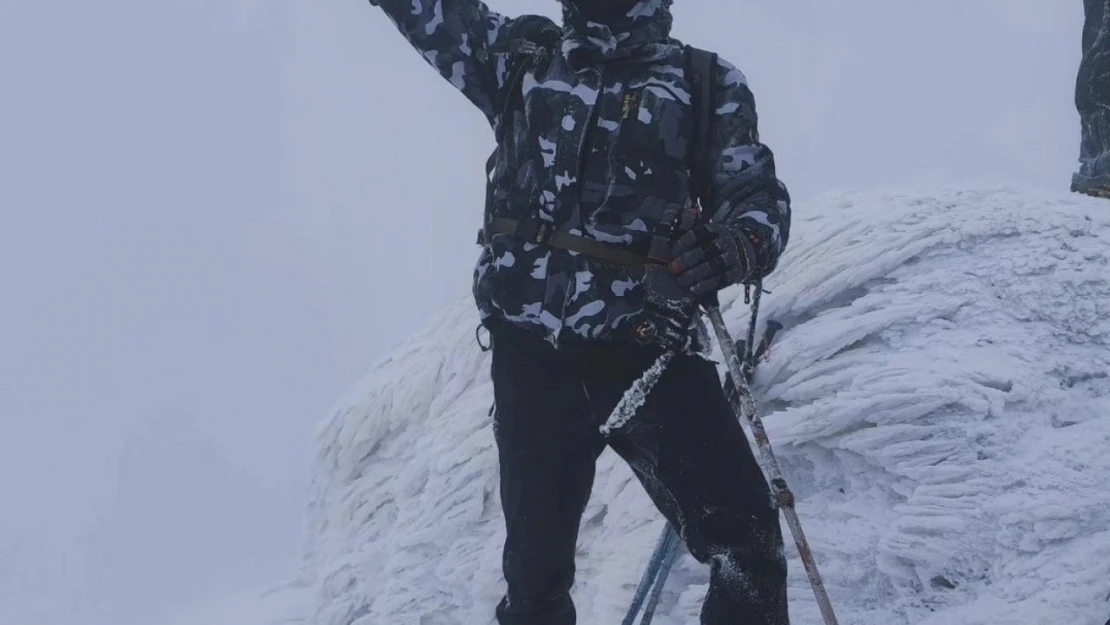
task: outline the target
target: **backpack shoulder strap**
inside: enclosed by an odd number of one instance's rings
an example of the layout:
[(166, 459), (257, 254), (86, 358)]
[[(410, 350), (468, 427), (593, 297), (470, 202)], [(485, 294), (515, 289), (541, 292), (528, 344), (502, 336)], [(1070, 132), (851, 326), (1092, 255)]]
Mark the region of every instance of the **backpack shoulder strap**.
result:
[(487, 219), (491, 209), (493, 188), (491, 184), (502, 146), (512, 125), (516, 110), (523, 108), (523, 80), (528, 71), (543, 72), (553, 56), (561, 38), (561, 32), (549, 19), (538, 16), (525, 16), (515, 20), (508, 37), (491, 52), (508, 55), (509, 76), (501, 91), (500, 114), (496, 121), (494, 132), (497, 145), (486, 161), (487, 186)]
[[(555, 53), (561, 33), (549, 20), (535, 16), (527, 16), (519, 19), (515, 29), (519, 34), (508, 41), (509, 64), (510, 74), (504, 88), (504, 98), (496, 134), (498, 142), (501, 143), (508, 126), (503, 120), (509, 119), (521, 104), (523, 100), (522, 85), (524, 77), (528, 71), (541, 71)], [(527, 21), (529, 17), (543, 21), (539, 23), (531, 23)]]
[(691, 87), (691, 106), (694, 116), (695, 127), (688, 156), (691, 196), (699, 202), (703, 210), (708, 207), (712, 191), (712, 165), (709, 152), (713, 134), (716, 109), (715, 97), (717, 78), (718, 55), (692, 46), (685, 46), (686, 75)]

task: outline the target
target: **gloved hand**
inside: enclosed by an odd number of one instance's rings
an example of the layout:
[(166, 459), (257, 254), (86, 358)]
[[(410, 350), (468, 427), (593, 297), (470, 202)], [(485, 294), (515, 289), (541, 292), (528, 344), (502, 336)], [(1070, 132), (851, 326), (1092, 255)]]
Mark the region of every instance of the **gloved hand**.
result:
[(711, 223), (704, 223), (696, 226), (684, 234), (675, 244), (673, 250), (673, 259), (668, 266), (670, 273), (674, 275), (678, 284), (699, 300), (712, 295), (729, 286), (743, 282), (750, 278), (755, 255), (753, 245), (745, 235), (735, 233), (722, 225)]
[(668, 350), (685, 350), (690, 342), (698, 311), (698, 302), (690, 295), (689, 291), (678, 284), (676, 279), (662, 264), (646, 267), (644, 281), (645, 289), (644, 318), (634, 326), (635, 339), (642, 344), (657, 344)]

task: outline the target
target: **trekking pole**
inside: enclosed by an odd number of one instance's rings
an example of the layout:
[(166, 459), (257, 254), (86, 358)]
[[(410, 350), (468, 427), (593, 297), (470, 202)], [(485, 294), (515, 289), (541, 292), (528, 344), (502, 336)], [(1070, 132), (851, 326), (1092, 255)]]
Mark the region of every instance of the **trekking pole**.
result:
[(672, 548), (665, 553), (659, 567), (651, 594), (645, 607), (641, 625), (650, 625), (653, 619), (667, 579), (672, 568), (679, 555), (679, 546), (680, 540), (675, 529), (669, 524), (667, 530), (673, 537)]
[(653, 619), (667, 579), (671, 570), (679, 555), (680, 539), (674, 527), (668, 522), (662, 533), (631, 604), (621, 625), (635, 625), (642, 607), (643, 613), (638, 625), (650, 625)]
[[(729, 373), (738, 394), (742, 417), (748, 420), (760, 451), (765, 471), (768, 476), (776, 506), (783, 511), (796, 544), (823, 618), (826, 625), (839, 625), (807, 540), (794, 507), (794, 496), (784, 478), (770, 443), (762, 420), (758, 414), (752, 394), (733, 340), (724, 321), (718, 302), (715, 297), (712, 302), (706, 303), (705, 307), (726, 361)], [(757, 283), (754, 298), (757, 307), (762, 291), (762, 285)]]
[(660, 580), (660, 573), (664, 563), (677, 548), (678, 536), (672, 526), (668, 523), (662, 533), (638, 587), (632, 603), (625, 617), (622, 621), (622, 625), (634, 625), (641, 608), (650, 590), (657, 586), (662, 586), (665, 576)]

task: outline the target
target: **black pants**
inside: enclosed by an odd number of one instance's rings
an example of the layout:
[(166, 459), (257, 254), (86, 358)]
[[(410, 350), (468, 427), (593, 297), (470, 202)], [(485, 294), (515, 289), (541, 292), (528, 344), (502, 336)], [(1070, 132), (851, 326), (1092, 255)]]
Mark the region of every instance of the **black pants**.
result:
[(526, 331), (499, 324), (492, 327), (493, 353), (492, 375), (496, 402), (495, 429), (500, 458), (502, 503), (507, 526), (503, 565), (508, 590), (496, 612), (500, 625), (574, 625), (576, 617), (570, 594), (575, 572), (575, 550), (580, 520), (592, 489), (596, 460), (608, 444), (627, 461), (660, 511), (679, 531), (694, 557), (711, 566), (711, 583), (702, 613), (703, 625), (787, 625), (786, 566), (777, 512), (771, 507), (769, 489), (744, 434), (724, 396), (713, 364), (693, 355), (673, 359), (635, 419), (606, 439), (598, 430), (627, 389), (660, 355), (657, 349), (631, 345), (574, 345), (558, 348)]
[(1084, 0), (1085, 22), (1082, 37), (1082, 56), (1077, 79), (1075, 104), (1081, 117), (1082, 131), (1080, 154), (1080, 170), (1073, 176), (1072, 191), (1110, 191), (1110, 0)]

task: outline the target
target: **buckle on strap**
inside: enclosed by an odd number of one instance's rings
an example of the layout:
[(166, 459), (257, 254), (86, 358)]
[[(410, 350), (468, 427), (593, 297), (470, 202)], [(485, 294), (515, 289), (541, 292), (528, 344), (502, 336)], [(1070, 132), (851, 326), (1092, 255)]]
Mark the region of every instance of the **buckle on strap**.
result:
[(528, 242), (546, 246), (549, 243), (554, 232), (554, 228), (547, 222), (532, 218), (519, 221), (517, 226), (516, 235)]

